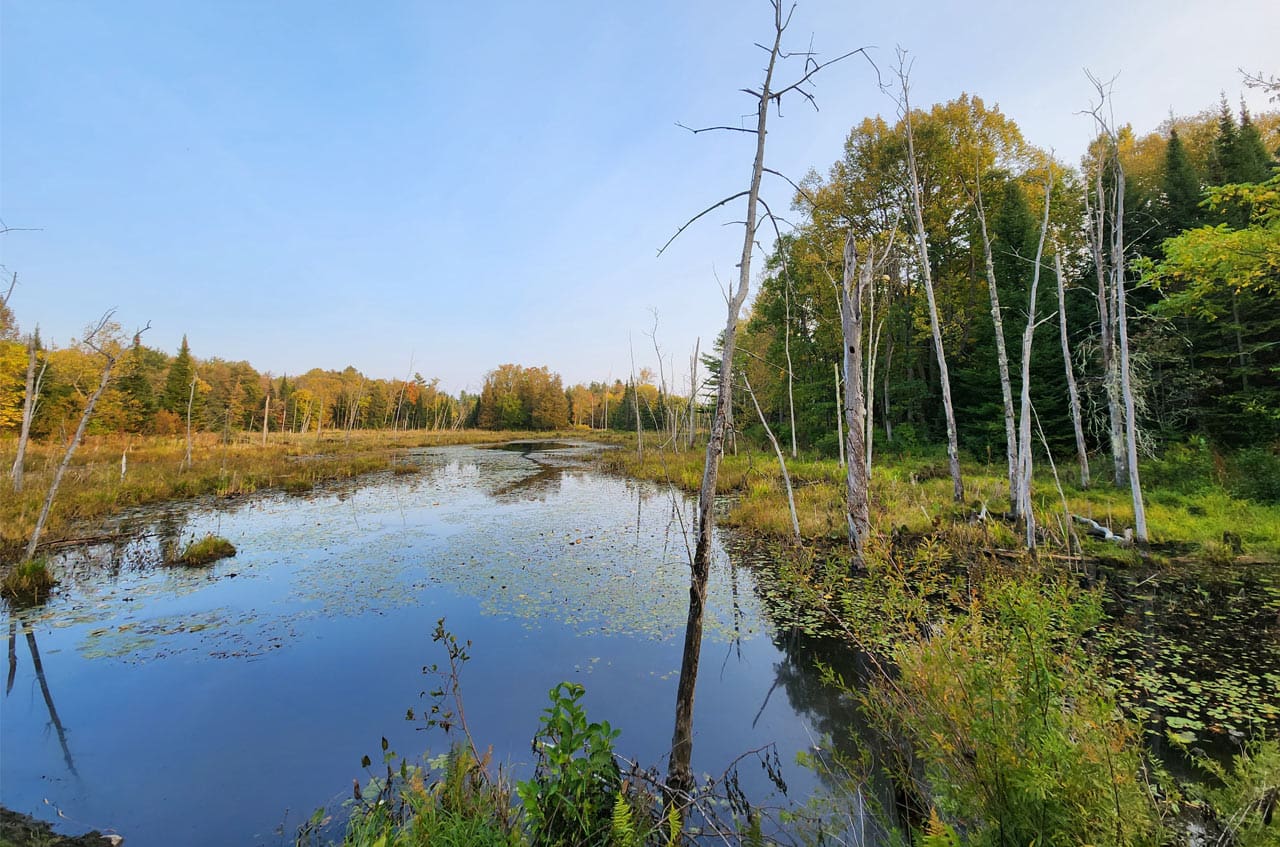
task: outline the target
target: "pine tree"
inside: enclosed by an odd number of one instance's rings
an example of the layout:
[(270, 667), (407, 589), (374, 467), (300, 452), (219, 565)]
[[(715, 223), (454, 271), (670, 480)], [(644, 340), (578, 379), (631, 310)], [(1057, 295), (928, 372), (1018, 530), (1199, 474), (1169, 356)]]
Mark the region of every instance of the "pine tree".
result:
[(161, 408), (174, 414), (185, 417), (191, 382), (194, 377), (194, 365), (190, 352), (187, 338), (184, 333), (180, 349), (169, 369), (160, 403)]

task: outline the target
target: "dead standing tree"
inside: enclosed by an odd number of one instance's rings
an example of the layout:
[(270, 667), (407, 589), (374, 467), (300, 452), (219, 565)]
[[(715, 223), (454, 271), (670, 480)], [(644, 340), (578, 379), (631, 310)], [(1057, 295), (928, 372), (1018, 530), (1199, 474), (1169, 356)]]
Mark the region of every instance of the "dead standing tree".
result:
[[(1137, 541), (1144, 544), (1149, 540), (1138, 465), (1136, 409), (1129, 344), (1125, 274), (1126, 252), (1124, 225), (1125, 174), (1119, 151), (1119, 140), (1112, 116), (1104, 113), (1110, 98), (1109, 85), (1090, 75), (1090, 80), (1098, 93), (1099, 101), (1089, 112), (1098, 126), (1101, 145), (1096, 161), (1095, 188), (1097, 193), (1096, 222), (1090, 229), (1091, 241), (1099, 282), (1099, 312), (1109, 303), (1111, 321), (1102, 325), (1104, 351), (1109, 341), (1112, 347), (1112, 370), (1107, 379), (1108, 397), (1112, 410), (1112, 443), (1118, 486), (1126, 478), (1130, 488), (1134, 513), (1134, 534)], [(1103, 173), (1108, 168), (1112, 176), (1110, 198), (1105, 191)], [(1116, 411), (1120, 413), (1122, 444), (1117, 444)], [(1104, 223), (1110, 223), (1109, 244), (1104, 241)], [(1120, 410), (1114, 409), (1118, 399)]]
[(923, 218), (923, 200), (915, 153), (913, 121), (909, 98), (909, 83), (910, 69), (905, 60), (907, 55), (900, 49), (897, 73), (899, 84), (899, 104), (903, 114), (907, 145), (907, 168), (921, 278), (924, 285), (935, 352), (939, 368), (942, 398), (947, 428), (947, 450), (954, 498), (957, 502), (963, 500), (963, 487), (958, 454), (958, 438), (950, 386), (949, 373), (944, 349), (939, 316), (933, 283), (927, 236)]
[[(710, 565), (714, 519), (713, 511), (718, 470), (730, 421), (732, 397), (732, 367), (739, 314), (748, 294), (759, 219), (761, 180), (766, 171), (764, 157), (769, 107), (780, 108), (785, 95), (797, 94), (816, 107), (816, 102), (808, 87), (815, 75), (825, 67), (863, 51), (852, 51), (822, 63), (813, 52), (790, 53), (782, 51), (782, 38), (791, 20), (794, 6), (784, 12), (781, 0), (771, 0), (774, 35), (771, 46), (757, 45), (768, 54), (762, 85), (756, 89), (742, 89), (754, 101), (756, 127), (716, 126), (690, 130), (695, 133), (717, 130), (755, 134), (756, 142), (749, 187), (715, 203), (682, 225), (658, 254), (694, 222), (713, 211), (739, 199), (746, 198), (743, 241), (736, 289), (726, 295), (727, 311), (717, 395), (706, 449), (704, 469), (698, 496), (695, 551), (691, 565), (690, 601), (677, 695), (675, 722), (667, 783), (672, 792), (686, 792), (694, 786), (691, 768), (693, 703), (701, 646), (706, 588)], [(802, 58), (806, 68), (798, 80), (787, 85), (775, 85), (774, 78), (779, 62), (791, 58)]]
[[(96, 405), (109, 384), (111, 374), (119, 355), (110, 345), (102, 340), (113, 312), (107, 312), (87, 334), (82, 343), (104, 358), (104, 365), (98, 386), (87, 401), (78, 426), (56, 471), (25, 552), (25, 560), (33, 559), (42, 532), (51, 510), (58, 488), (75, 452), (83, 438), (89, 421)], [(136, 333), (135, 338), (151, 327), (149, 323)]]

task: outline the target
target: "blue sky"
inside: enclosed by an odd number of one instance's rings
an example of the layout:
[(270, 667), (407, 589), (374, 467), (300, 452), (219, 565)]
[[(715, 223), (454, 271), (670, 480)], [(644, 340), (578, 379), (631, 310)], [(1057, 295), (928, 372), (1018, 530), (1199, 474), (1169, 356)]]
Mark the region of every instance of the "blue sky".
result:
[[(478, 388), (486, 371), (503, 362), (550, 366), (571, 382), (628, 374), (632, 344), (639, 364), (654, 365), (650, 333), (657, 310), (659, 343), (683, 374), (696, 337), (707, 347), (724, 321), (717, 275), (728, 282), (741, 244), (733, 212), (702, 222), (659, 259), (655, 251), (683, 220), (710, 203), (745, 187), (753, 139), (737, 134), (690, 135), (674, 124), (737, 123), (751, 106), (737, 88), (758, 84), (771, 13), (763, 1), (606, 3), (69, 2), (0, 0), (0, 216), (7, 226), (39, 229), (0, 235), (0, 262), (22, 283), (10, 302), (21, 322), (61, 344), (109, 307), (127, 329), (151, 321), (147, 343), (173, 352), (186, 332), (196, 355), (241, 359), (276, 374), (353, 365), (374, 376), (402, 376), (410, 365), (454, 391)], [(937, 3), (861, 4), (813, 0), (797, 7), (790, 44), (832, 55), (865, 45), (887, 67), (898, 44), (914, 53), (913, 100), (921, 106), (969, 91), (1001, 106), (1033, 142), (1075, 162), (1090, 135), (1086, 67), (1116, 79), (1116, 116), (1145, 132), (1172, 112), (1190, 113), (1241, 94), (1237, 66), (1280, 74), (1280, 4), (1266, 0), (1213, 2)], [(865, 62), (855, 59), (824, 71), (816, 86), (821, 112), (793, 101), (771, 125), (768, 164), (796, 176), (833, 162), (850, 127), (867, 114), (893, 112)], [(790, 198), (784, 185), (768, 188), (776, 209)]]

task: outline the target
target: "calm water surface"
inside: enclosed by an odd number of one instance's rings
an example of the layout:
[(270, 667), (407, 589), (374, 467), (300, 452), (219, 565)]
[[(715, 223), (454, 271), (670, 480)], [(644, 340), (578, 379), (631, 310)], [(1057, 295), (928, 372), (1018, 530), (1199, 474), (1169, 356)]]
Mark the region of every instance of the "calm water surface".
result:
[[(129, 541), (67, 552), (57, 563), (64, 587), (49, 605), (0, 619), (13, 644), (16, 666), (0, 706), (0, 803), (76, 831), (95, 828), (123, 833), (131, 846), (285, 844), (311, 811), (348, 793), (364, 753), (377, 760), (383, 735), (404, 755), (446, 749), (448, 741), (404, 717), (427, 706), (423, 666), (446, 658), (430, 637), (437, 619), (473, 646), (462, 677), (467, 716), (475, 738), (527, 775), (531, 740), (550, 688), (563, 679), (584, 684), (588, 714), (622, 729), (617, 752), (644, 763), (665, 766), (686, 612), (688, 572), (684, 534), (693, 512), (685, 498), (663, 487), (599, 474), (582, 463), (594, 448), (562, 444), (553, 450), (438, 448), (413, 454), (421, 474), (385, 475), (304, 497), (265, 495), (236, 502), (146, 510), (121, 522)], [(791, 763), (823, 733), (838, 729), (843, 705), (815, 679), (805, 652), (772, 633), (753, 591), (751, 574), (717, 549), (709, 593), (709, 616), (695, 711), (694, 769), (718, 774), (739, 752), (776, 742), (792, 797), (804, 798), (815, 777)], [(207, 569), (158, 568), (159, 547), (209, 532), (229, 537), (240, 553)], [(742, 770), (744, 786), (761, 801), (773, 791), (759, 766)]]

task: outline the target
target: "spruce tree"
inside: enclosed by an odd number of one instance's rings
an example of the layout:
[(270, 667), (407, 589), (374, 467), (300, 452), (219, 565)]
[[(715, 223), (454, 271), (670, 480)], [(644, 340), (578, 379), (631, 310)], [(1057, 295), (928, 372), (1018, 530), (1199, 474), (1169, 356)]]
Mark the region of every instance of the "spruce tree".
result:
[(1202, 224), (1204, 216), (1200, 207), (1203, 191), (1200, 178), (1190, 160), (1175, 127), (1171, 132), (1166, 148), (1162, 186), (1162, 237), (1169, 238)]
[(145, 349), (141, 346), (139, 337), (135, 336), (132, 347), (122, 362), (121, 375), (118, 381), (118, 388), (122, 394), (127, 426), (130, 432), (142, 432), (149, 426), (157, 409), (157, 404), (149, 376)]
[(179, 352), (170, 366), (160, 404), (161, 408), (178, 415), (185, 416), (191, 383), (194, 376), (194, 367), (186, 335), (184, 334)]

